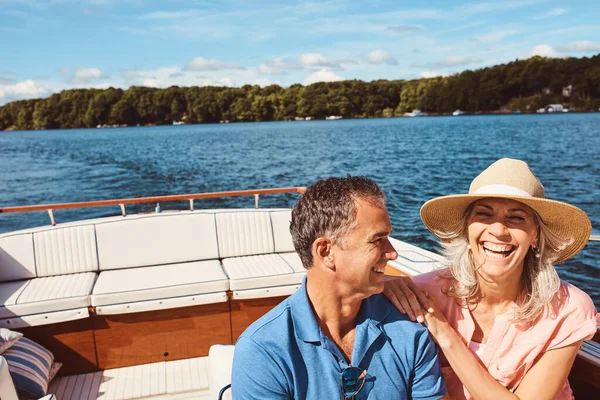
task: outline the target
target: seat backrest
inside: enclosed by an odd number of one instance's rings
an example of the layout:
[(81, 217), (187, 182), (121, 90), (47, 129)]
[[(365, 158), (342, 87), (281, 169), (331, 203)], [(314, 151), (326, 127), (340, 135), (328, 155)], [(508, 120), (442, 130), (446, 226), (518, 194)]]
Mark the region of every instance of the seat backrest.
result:
[(221, 212), (216, 214), (216, 219), (219, 250), (219, 257), (223, 258), (273, 253), (275, 248), (271, 220), (269, 211), (241, 211), (237, 210), (229, 212)]
[(15, 280), (30, 279), (36, 277), (33, 238), (33, 233), (22, 233), (24, 234), (6, 235), (0, 237), (0, 282)]
[(279, 211), (274, 211), (270, 212), (273, 230), (275, 252), (280, 253), (295, 251), (290, 230), (291, 214), (291, 210), (283, 210)]
[(60, 228), (53, 228), (46, 230), (38, 231), (33, 234), (34, 249), (35, 253), (36, 273), (37, 277), (41, 277), (94, 271), (98, 271), (98, 265), (96, 241), (96, 236), (94, 225), (90, 224)]
[(148, 266), (213, 259), (218, 258), (218, 252), (214, 213), (192, 212), (183, 212), (179, 214), (155, 214), (125, 218), (121, 220), (96, 224), (99, 267), (100, 271), (107, 270)]

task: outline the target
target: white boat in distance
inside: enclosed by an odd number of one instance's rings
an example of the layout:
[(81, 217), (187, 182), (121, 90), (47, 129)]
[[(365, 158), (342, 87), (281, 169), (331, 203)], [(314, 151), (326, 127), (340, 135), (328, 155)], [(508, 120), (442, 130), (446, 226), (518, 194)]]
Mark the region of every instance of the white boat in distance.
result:
[(421, 117), (426, 115), (421, 111), (422, 110), (416, 109), (409, 113), (405, 113), (404, 115), (410, 117)]
[(333, 116), (328, 116), (324, 119), (329, 120), (337, 120), (342, 119), (342, 116), (338, 116), (332, 115)]
[[(219, 392), (230, 380), (233, 345), (245, 328), (301, 286), (305, 271), (294, 249), (289, 230), (291, 210), (287, 208), (259, 208), (259, 196), (283, 193), (303, 193), (304, 187), (193, 194), (0, 208), (0, 213), (47, 211), (52, 225), (0, 234), (0, 326), (18, 331), (52, 351), (56, 361), (64, 363), (59, 376), (51, 382), (49, 391), (59, 400), (76, 399), (216, 399)], [(599, 398), (600, 392), (600, 334), (583, 344), (569, 377), (577, 398)], [(441, 256), (394, 238), (389, 239), (400, 255), (385, 268), (388, 275), (414, 275), (434, 270)], [(53, 213), (58, 210), (112, 205), (121, 215), (57, 224)], [(195, 199), (254, 195), (254, 209), (195, 209)], [(145, 214), (126, 214), (126, 205), (159, 202), (188, 201), (189, 209)], [(0, 355), (0, 394), (3, 400), (16, 400), (10, 377)]]
[(465, 114), (464, 111), (462, 111), (458, 109), (456, 110), (451, 114), (454, 116), (460, 116)]

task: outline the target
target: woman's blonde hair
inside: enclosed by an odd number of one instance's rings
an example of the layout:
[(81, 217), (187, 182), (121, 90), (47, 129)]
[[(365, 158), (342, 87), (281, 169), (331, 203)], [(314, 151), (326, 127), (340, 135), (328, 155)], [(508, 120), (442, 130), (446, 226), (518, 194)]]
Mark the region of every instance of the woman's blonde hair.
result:
[[(537, 213), (533, 211), (538, 228), (538, 242), (537, 251), (530, 248), (525, 258), (523, 273), (521, 279), (521, 288), (514, 312), (513, 322), (523, 324), (533, 322), (542, 315), (553, 298), (560, 288), (560, 279), (553, 265), (559, 251), (570, 243), (554, 234), (543, 222)], [(473, 264), (468, 245), (467, 224), (474, 204), (471, 204), (465, 212), (460, 227), (453, 232), (438, 233), (440, 237), (448, 241), (442, 243), (444, 259), (444, 267), (450, 268), (451, 276), (445, 276), (451, 279), (446, 295), (460, 299), (466, 305), (479, 302), (481, 298), (480, 289), (477, 278), (476, 268)], [(538, 252), (539, 258), (535, 256)]]

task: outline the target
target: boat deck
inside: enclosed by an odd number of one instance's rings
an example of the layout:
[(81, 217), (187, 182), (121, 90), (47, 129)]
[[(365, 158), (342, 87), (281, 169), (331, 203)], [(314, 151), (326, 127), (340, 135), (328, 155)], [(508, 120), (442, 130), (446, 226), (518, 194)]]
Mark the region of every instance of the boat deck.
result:
[(49, 393), (54, 393), (58, 400), (114, 400), (137, 399), (210, 399), (208, 368), (208, 356), (190, 359), (158, 362), (149, 364), (119, 368), (84, 374), (60, 377), (53, 380), (49, 388)]

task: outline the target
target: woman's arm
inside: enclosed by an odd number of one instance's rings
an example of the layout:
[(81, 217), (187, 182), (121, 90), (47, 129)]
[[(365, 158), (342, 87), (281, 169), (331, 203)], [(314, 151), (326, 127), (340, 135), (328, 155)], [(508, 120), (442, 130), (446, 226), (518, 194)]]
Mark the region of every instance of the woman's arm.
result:
[(432, 313), (426, 313), (425, 322), (432, 336), (439, 346), (456, 375), (475, 399), (533, 399), (537, 400), (554, 399), (564, 385), (578, 350), (581, 346), (582, 340), (566, 347), (546, 352), (538, 359), (536, 363), (526, 374), (516, 391), (512, 393), (492, 377), (467, 347), (460, 336), (449, 325), (442, 314), (437, 310)]
[(534, 399), (539, 400), (550, 399), (554, 399), (557, 393), (561, 390), (567, 379), (570, 371), (578, 352), (581, 347), (583, 340), (577, 342), (562, 348), (551, 350), (544, 353), (535, 364), (527, 373), (515, 392), (521, 399)]

